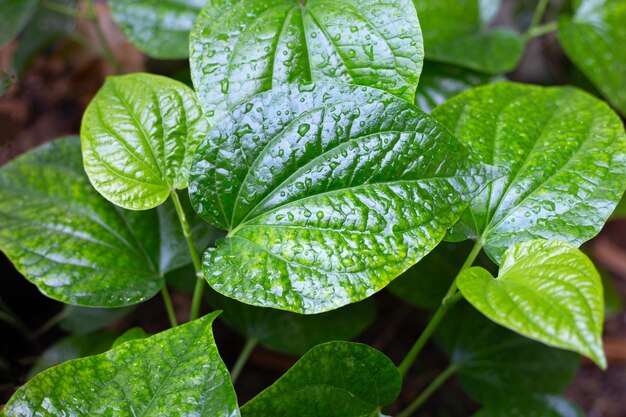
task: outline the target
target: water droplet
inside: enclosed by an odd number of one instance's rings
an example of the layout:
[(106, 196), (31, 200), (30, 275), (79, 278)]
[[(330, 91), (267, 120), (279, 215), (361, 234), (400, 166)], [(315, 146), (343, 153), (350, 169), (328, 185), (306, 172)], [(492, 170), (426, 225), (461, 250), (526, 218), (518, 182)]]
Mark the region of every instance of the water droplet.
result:
[(227, 94), (229, 89), (229, 81), (227, 80), (222, 80), (220, 83), (221, 91), (223, 94)]
[(300, 136), (304, 136), (310, 129), (310, 125), (308, 124), (301, 124), (298, 128), (298, 133)]

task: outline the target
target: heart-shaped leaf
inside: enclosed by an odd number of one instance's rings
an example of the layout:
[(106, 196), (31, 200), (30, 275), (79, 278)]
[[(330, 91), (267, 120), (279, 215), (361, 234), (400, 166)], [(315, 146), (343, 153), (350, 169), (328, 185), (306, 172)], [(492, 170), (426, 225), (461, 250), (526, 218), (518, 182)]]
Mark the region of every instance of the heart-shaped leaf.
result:
[(626, 3), (622, 0), (574, 0), (574, 16), (564, 16), (559, 22), (559, 40), (568, 55), (602, 93), (622, 114), (626, 116), (626, 79), (625, 75), (626, 61), (626, 27), (624, 23), (626, 19)]
[(478, 266), (464, 270), (457, 279), (458, 286), (466, 299), (477, 309), (491, 320), (521, 334), (552, 346), (575, 351), (591, 358), (602, 368), (607, 367), (601, 340), (604, 312), (603, 291), (600, 277), (592, 263), (580, 250), (568, 243), (557, 241), (535, 240), (515, 245), (505, 252), (498, 276), (495, 280), (489, 272)]
[(271, 386), (243, 406), (241, 412), (244, 417), (287, 416), (310, 417), (322, 416), (327, 417), (347, 417), (378, 416), (381, 408), (392, 403), (399, 396), (401, 385), (401, 378), (397, 369), (387, 357), (378, 351), (365, 345), (347, 342), (331, 342), (317, 346), (304, 355), (290, 370)]
[(208, 0), (186, 0), (164, 1), (142, 0), (111, 0), (111, 10), (112, 16), (132, 43), (145, 53), (155, 58), (168, 59), (187, 58), (189, 54), (189, 34), (201, 9)]
[(218, 292), (246, 303), (310, 314), (324, 312), (365, 298), (382, 288), (435, 247), (475, 195), (498, 174), (493, 168), (472, 162), (466, 149), (430, 117), (409, 103), (376, 89), (347, 85), (314, 84), (276, 89), (260, 95), (236, 109), (213, 130), (199, 147), (190, 173), (189, 190), (193, 206), (203, 218), (230, 231), (226, 238), (204, 254), (204, 272), (209, 284)]
[(0, 0), (0, 13), (2, 17), (0, 24), (0, 46), (2, 46), (9, 41), (14, 38), (25, 25), (34, 12), (37, 7), (37, 0)]
[(575, 245), (580, 245), (598, 233), (613, 210), (626, 186), (626, 134), (621, 120), (606, 104), (577, 89), (558, 87), (547, 88), (511, 83), (496, 83), (468, 91), (448, 101), (434, 111), (433, 116), (446, 126), (483, 162), (508, 168), (510, 173), (487, 187), (479, 197), (474, 200), (449, 239), (479, 239), (492, 259), (498, 261), (507, 248), (516, 243), (539, 238), (567, 241)]
[[(79, 140), (73, 137), (59, 140), (36, 149), (6, 165), (0, 171), (0, 248), (22, 274), (48, 296), (66, 303), (97, 307), (117, 307), (137, 303), (148, 299), (161, 289), (165, 272), (191, 261), (189, 254), (181, 251), (185, 248), (185, 241), (173, 208), (168, 204), (146, 212), (132, 212), (119, 209), (100, 196), (91, 186), (83, 170)], [(198, 242), (206, 242), (211, 230), (206, 226), (194, 228)]]
[(206, 114), (212, 122), (218, 120), (231, 108), (255, 94), (287, 83), (315, 81), (329, 79), (379, 88), (410, 101), (414, 98), (423, 60), (423, 47), (419, 23), (411, 0), (220, 0), (209, 1), (198, 18), (190, 37), (192, 79)]
[(500, 74), (514, 69), (522, 55), (524, 43), (519, 34), (509, 29), (503, 28), (491, 28), (490, 24), (500, 5), (500, 0), (468, 0), (460, 2), (456, 0), (413, 0), (422, 26), (426, 48), (426, 58), (430, 60), (457, 65), (481, 72), (493, 74)]
[(472, 398), (486, 405), (506, 404), (513, 398), (525, 398), (537, 394), (557, 394), (563, 391), (576, 373), (580, 357), (574, 353), (553, 348), (519, 335), (500, 326), (487, 319), (465, 302), (461, 302), (450, 311), (435, 334), (436, 340), (449, 355), (457, 370), (457, 374), (463, 388)]
[(175, 415), (183, 417), (203, 416), (222, 417), (239, 417), (236, 396), (227, 370), (220, 357), (212, 335), (211, 324), (218, 313), (214, 313), (200, 319), (144, 339), (129, 341), (105, 353), (68, 362), (39, 374), (16, 392), (6, 406), (4, 411), (8, 417), (23, 417), (36, 415), (42, 417), (68, 415), (75, 417), (90, 417), (97, 415), (122, 417)]
[(561, 397), (553, 395), (539, 396), (525, 397), (521, 399), (508, 401), (503, 404), (488, 407), (476, 413), (473, 417), (509, 417), (513, 416), (534, 417), (586, 417), (581, 409), (567, 400)]
[(174, 189), (184, 189), (187, 185), (188, 171), (196, 148), (208, 131), (208, 125), (196, 101), (194, 92), (182, 83), (157, 75), (140, 73), (108, 78), (86, 110), (81, 127), (81, 140), (85, 170), (95, 188), (107, 199), (124, 208), (138, 210), (153, 208), (163, 203)]

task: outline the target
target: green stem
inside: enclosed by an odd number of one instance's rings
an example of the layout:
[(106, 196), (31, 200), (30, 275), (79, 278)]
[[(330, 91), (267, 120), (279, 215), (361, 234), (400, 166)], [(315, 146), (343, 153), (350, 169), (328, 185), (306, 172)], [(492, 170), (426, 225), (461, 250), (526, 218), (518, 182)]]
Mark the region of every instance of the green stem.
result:
[(536, 27), (528, 31), (524, 36), (526, 41), (538, 37), (554, 32), (558, 29), (558, 21), (553, 21)]
[(39, 337), (44, 334), (50, 330), (59, 323), (66, 317), (68, 313), (68, 309), (64, 308), (59, 312), (42, 325), (34, 332), (34, 337)]
[(107, 39), (102, 29), (96, 10), (93, 0), (87, 0), (88, 14), (90, 17), (94, 27), (97, 36), (102, 48), (102, 54), (105, 59), (114, 69), (117, 74), (121, 73), (121, 65), (117, 60)]
[(239, 376), (245, 364), (249, 358), (254, 349), (258, 343), (256, 339), (251, 338), (247, 340), (243, 348), (232, 369), (231, 374), (231, 379), (233, 384), (235, 383)]
[(188, 248), (196, 274), (197, 279), (194, 291), (190, 312), (190, 321), (195, 319), (198, 317), (205, 284), (205, 280), (202, 273), (202, 266), (199, 254), (198, 253), (193, 242), (193, 238), (190, 226), (187, 220), (178, 196), (175, 190), (172, 190), (171, 197), (177, 212), (183, 233), (187, 243)]
[(529, 27), (523, 37), (526, 42), (531, 39), (537, 37), (542, 36), (553, 31), (557, 29), (558, 24), (556, 21), (541, 25), (542, 20), (549, 4), (550, 0), (539, 0)]
[(432, 396), (432, 394), (438, 390), (457, 370), (456, 364), (452, 364), (447, 368), (403, 411), (396, 415), (396, 417), (409, 417)]
[(445, 316), (448, 310), (462, 298), (461, 293), (457, 293), (457, 289), (456, 280), (460, 273), (471, 266), (482, 249), (482, 244), (479, 239), (472, 249), (443, 299), (441, 304), (432, 317), (424, 330), (398, 367), (402, 376), (405, 376), (417, 357), (440, 323)]
[(170, 323), (171, 327), (177, 327), (178, 323), (176, 317), (174, 308), (171, 299), (169, 292), (166, 285), (164, 285), (161, 290), (161, 292), (164, 303)]
[(39, 0), (39, 6), (45, 9), (70, 17), (78, 19), (92, 20), (93, 16), (90, 14), (85, 14), (81, 13), (76, 10), (48, 0)]

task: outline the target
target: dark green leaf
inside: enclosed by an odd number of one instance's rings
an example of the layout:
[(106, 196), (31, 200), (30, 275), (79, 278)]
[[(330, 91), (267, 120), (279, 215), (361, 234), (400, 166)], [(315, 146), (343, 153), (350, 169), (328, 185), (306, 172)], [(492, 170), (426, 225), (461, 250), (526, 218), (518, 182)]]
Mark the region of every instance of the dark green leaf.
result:
[(140, 327), (133, 327), (124, 333), (116, 339), (113, 343), (112, 348), (114, 348), (118, 346), (131, 340), (142, 339), (149, 337), (149, 335)]
[(561, 393), (575, 374), (580, 360), (577, 354), (552, 348), (521, 336), (498, 325), (487, 319), (465, 302), (461, 302), (450, 311), (440, 326), (436, 334), (436, 340), (451, 357), (453, 362), (458, 366), (458, 376), (465, 391), (476, 400), (486, 405), (506, 403), (512, 397), (527, 397), (534, 394)]
[(390, 360), (380, 352), (365, 345), (347, 342), (330, 342), (313, 348), (298, 361), (290, 370), (271, 386), (242, 407), (242, 416), (247, 417), (287, 416), (310, 417), (322, 416), (327, 417), (347, 417), (378, 416), (381, 408), (392, 403), (400, 393), (401, 381), (399, 372)]
[(113, 18), (120, 26), (122, 30), (132, 43), (145, 53), (155, 58), (167, 59), (186, 58), (189, 54), (189, 34), (200, 11), (207, 1), (203, 0), (168, 0), (164, 1), (144, 0), (111, 0), (111, 10)]
[(381, 289), (434, 248), (475, 195), (499, 173), (490, 167), (472, 162), (466, 149), (433, 119), (411, 104), (379, 90), (349, 85), (316, 84), (276, 89), (258, 96), (235, 110), (216, 127), (199, 147), (190, 173), (189, 188), (192, 204), (203, 218), (230, 231), (227, 237), (204, 254), (204, 271), (209, 284), (222, 294), (249, 304), (310, 314), (324, 312), (365, 298)]
[(617, 206), (611, 216), (612, 219), (617, 219), (626, 217), (626, 195), (625, 193)]
[(547, 88), (511, 83), (496, 83), (468, 91), (448, 101), (434, 111), (433, 116), (446, 126), (483, 162), (508, 168), (511, 173), (489, 185), (464, 214), (451, 239), (463, 238), (479, 239), (492, 259), (498, 261), (507, 248), (516, 243), (539, 238), (566, 241), (578, 246), (597, 234), (613, 210), (626, 186), (626, 134), (621, 120), (606, 104), (577, 89), (558, 87)]
[(520, 399), (507, 401), (502, 404), (495, 406), (486, 408), (475, 414), (473, 417), (509, 417), (513, 416), (530, 417), (586, 417), (580, 408), (562, 397), (551, 395), (539, 396), (527, 397)]
[(564, 16), (559, 22), (559, 40), (568, 55), (602, 93), (622, 114), (626, 116), (626, 50), (624, 46), (626, 42), (626, 3), (622, 0), (574, 0), (574, 16)]
[(188, 172), (196, 147), (206, 134), (208, 127), (192, 90), (180, 82), (156, 75), (139, 73), (108, 78), (86, 110), (81, 127), (81, 140), (85, 170), (95, 188), (106, 198), (119, 206), (134, 210), (143, 210), (161, 205), (169, 196), (172, 189), (186, 189)]
[(217, 314), (213, 313), (203, 318), (161, 333), (146, 339), (132, 340), (102, 354), (68, 362), (39, 374), (15, 393), (4, 410), (8, 417), (19, 417), (23, 416), (56, 417), (63, 415), (75, 417), (100, 415), (120, 417), (149, 416), (169, 416), (192, 417), (197, 416), (234, 417), (239, 415), (235, 393), (228, 372), (220, 358), (211, 330), (211, 324)]
[(500, 6), (500, 0), (468, 0), (460, 2), (456, 0), (413, 0), (422, 26), (427, 59), (462, 66), (476, 71), (494, 74), (500, 74), (514, 69), (522, 55), (524, 44), (519, 34), (507, 28), (490, 28), (489, 24)]
[(37, 0), (0, 0), (0, 46), (2, 46), (16, 36), (25, 25), (34, 12), (37, 6)]
[(423, 48), (420, 27), (411, 0), (220, 0), (209, 2), (200, 15), (190, 37), (192, 78), (205, 112), (212, 122), (222, 118), (228, 110), (255, 94), (287, 83), (316, 81), (329, 79), (379, 88), (410, 101), (414, 99), (423, 60)]
[(104, 328), (114, 323), (132, 312), (134, 309), (133, 307), (111, 308), (92, 308), (69, 305), (64, 307), (63, 318), (60, 322), (60, 327), (71, 333), (82, 335)]

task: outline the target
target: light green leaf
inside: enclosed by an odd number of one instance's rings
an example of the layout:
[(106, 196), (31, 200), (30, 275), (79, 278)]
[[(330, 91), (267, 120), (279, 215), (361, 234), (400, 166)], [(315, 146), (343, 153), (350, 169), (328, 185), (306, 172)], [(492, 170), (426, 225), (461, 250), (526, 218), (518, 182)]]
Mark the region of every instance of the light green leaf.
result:
[(133, 307), (111, 308), (94, 308), (66, 305), (63, 311), (63, 318), (59, 323), (61, 328), (73, 334), (84, 335), (108, 326), (112, 324), (131, 313), (134, 309)]
[(200, 11), (207, 1), (203, 0), (168, 0), (164, 1), (142, 0), (111, 0), (111, 10), (113, 18), (133, 44), (146, 54), (155, 58), (166, 59), (177, 59), (187, 58), (189, 53), (189, 34)]
[(140, 327), (133, 327), (125, 332), (116, 339), (115, 340), (112, 345), (112, 349), (118, 346), (131, 340), (144, 339), (150, 336)]
[(511, 83), (496, 83), (468, 91), (448, 101), (434, 111), (433, 116), (446, 126), (483, 162), (508, 168), (511, 173), (489, 185), (464, 214), (450, 239), (480, 239), (490, 257), (498, 262), (506, 248), (516, 243), (539, 238), (566, 241), (575, 245), (580, 245), (598, 233), (615, 207), (626, 186), (626, 134), (621, 120), (606, 104), (577, 89), (560, 87), (547, 88)]
[(324, 312), (366, 298), (382, 288), (433, 249), (477, 193), (499, 174), (490, 167), (472, 162), (466, 149), (430, 117), (409, 103), (381, 91), (364, 87), (333, 84), (315, 84), (276, 89), (258, 96), (236, 109), (213, 130), (199, 147), (190, 173), (189, 190), (193, 206), (203, 218), (231, 232), (204, 254), (204, 273), (209, 283), (216, 291), (245, 303), (309, 314)]
[(519, 34), (507, 28), (491, 28), (490, 23), (501, 4), (499, 0), (468, 0), (460, 2), (456, 0), (413, 0), (423, 29), (426, 58), (430, 60), (457, 65), (480, 72), (495, 74), (499, 74), (513, 70), (516, 66), (523, 52), (524, 44)]
[(85, 170), (95, 188), (107, 199), (124, 208), (135, 210), (145, 210), (162, 204), (169, 196), (172, 189), (186, 189), (188, 172), (195, 149), (208, 131), (208, 125), (197, 104), (194, 92), (182, 83), (157, 75), (140, 73), (108, 78), (86, 110), (81, 127), (81, 140)]
[(333, 80), (379, 88), (412, 102), (419, 79), (424, 53), (419, 23), (411, 0), (215, 0), (208, 2), (198, 19), (190, 37), (190, 55), (193, 82), (205, 111), (211, 122), (221, 119), (228, 110), (256, 94), (287, 83)]
[(399, 372), (390, 360), (380, 352), (365, 345), (347, 342), (331, 342), (314, 347), (298, 361), (290, 370), (271, 386), (243, 406), (241, 412), (244, 417), (287, 416), (310, 417), (322, 416), (327, 417), (349, 417), (378, 416), (381, 408), (392, 403), (400, 395), (401, 381)]
[(436, 332), (435, 339), (450, 356), (457, 369), (457, 374), (462, 387), (472, 398), (485, 405), (505, 404), (513, 398), (526, 398), (538, 394), (557, 394), (562, 392), (575, 375), (579, 364), (579, 356), (574, 353), (553, 348), (519, 335), (496, 324), (486, 318), (465, 302), (460, 302), (450, 311)]
[(236, 397), (228, 372), (220, 357), (212, 335), (211, 325), (217, 314), (213, 313), (200, 319), (158, 334), (149, 338), (129, 341), (105, 353), (68, 362), (39, 374), (15, 393), (4, 410), (8, 417), (19, 417), (23, 416), (56, 417), (63, 415), (75, 417), (100, 415), (120, 417), (149, 416), (170, 416), (191, 417), (196, 416), (229, 417), (239, 416)]
[(495, 280), (489, 272), (479, 267), (468, 268), (460, 274), (457, 283), (465, 298), (477, 309), (491, 320), (521, 334), (549, 345), (578, 352), (591, 358), (602, 368), (606, 368), (606, 359), (603, 352), (601, 339), (604, 314), (604, 305), (601, 278), (592, 263), (579, 249), (565, 242), (540, 240), (534, 240), (515, 245), (505, 252), (498, 276)]
[(515, 400), (511, 400), (497, 406), (488, 407), (473, 415), (473, 417), (509, 417), (513, 416), (534, 417), (586, 417), (580, 408), (567, 400), (561, 397), (553, 395), (540, 396), (526, 397)]
[(0, 20), (0, 46), (2, 46), (14, 38), (25, 25), (34, 12), (37, 6), (37, 0), (0, 0), (0, 14), (2, 17)]
[(624, 46), (626, 42), (626, 3), (622, 0), (574, 0), (574, 16), (564, 16), (559, 22), (558, 38), (566, 53), (602, 93), (622, 114), (626, 116), (626, 50)]

